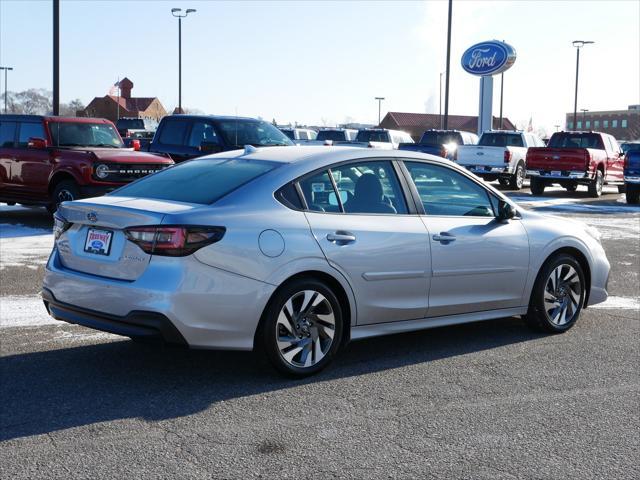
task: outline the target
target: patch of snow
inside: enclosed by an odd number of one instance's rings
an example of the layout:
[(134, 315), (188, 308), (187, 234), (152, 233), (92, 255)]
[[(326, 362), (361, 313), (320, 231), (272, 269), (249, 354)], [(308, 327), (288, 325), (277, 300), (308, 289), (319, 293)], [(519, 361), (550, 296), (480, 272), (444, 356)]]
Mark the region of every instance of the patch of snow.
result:
[(5, 296), (0, 298), (0, 328), (17, 327), (27, 327), (47, 325), (60, 325), (64, 323), (56, 320), (49, 315), (40, 296)]
[(0, 238), (0, 271), (8, 266), (17, 267), (32, 265), (35, 266), (46, 264), (48, 258), (52, 250), (54, 241), (52, 233), (28, 237), (22, 237)]
[(605, 302), (588, 307), (591, 308), (608, 309), (625, 310), (636, 310), (640, 311), (640, 298), (628, 297), (609, 296)]

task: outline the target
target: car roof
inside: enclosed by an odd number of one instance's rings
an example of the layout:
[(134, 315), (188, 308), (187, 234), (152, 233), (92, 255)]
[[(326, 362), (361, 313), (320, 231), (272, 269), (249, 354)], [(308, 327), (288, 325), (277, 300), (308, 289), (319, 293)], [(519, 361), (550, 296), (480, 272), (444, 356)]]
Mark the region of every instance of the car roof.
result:
[(262, 121), (266, 123), (270, 123), (263, 120), (258, 119), (249, 117), (231, 116), (214, 115), (198, 114), (174, 114), (163, 117), (163, 119), (179, 118), (192, 119), (215, 120), (227, 120), (250, 121)]
[(38, 115), (16, 114), (0, 114), (0, 120), (23, 121), (36, 121), (59, 122), (82, 123), (104, 123), (111, 124), (112, 122), (103, 118), (81, 117), (68, 117), (56, 116)]

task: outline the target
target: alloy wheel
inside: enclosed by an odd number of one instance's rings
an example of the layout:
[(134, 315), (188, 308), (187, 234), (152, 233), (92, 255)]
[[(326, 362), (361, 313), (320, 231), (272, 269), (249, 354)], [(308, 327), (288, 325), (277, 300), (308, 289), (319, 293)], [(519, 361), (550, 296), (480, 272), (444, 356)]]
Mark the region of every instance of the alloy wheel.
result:
[(522, 166), (518, 166), (516, 172), (516, 185), (519, 190), (523, 187), (525, 174), (524, 169)]
[(564, 264), (560, 264), (550, 274), (545, 284), (544, 293), (544, 310), (550, 322), (555, 325), (562, 326), (571, 322), (579, 309), (582, 295), (582, 287), (580, 277), (577, 271), (570, 265)]
[(319, 292), (314, 290), (303, 290), (292, 295), (285, 303), (279, 313), (276, 325), (276, 339), (279, 352), (286, 363), (295, 367), (306, 368), (314, 366), (324, 358), (332, 347), (336, 326), (335, 315), (331, 304), (327, 298)]
[(65, 201), (73, 201), (74, 199), (73, 193), (66, 189), (63, 189), (58, 192), (57, 199), (57, 203), (59, 204)]

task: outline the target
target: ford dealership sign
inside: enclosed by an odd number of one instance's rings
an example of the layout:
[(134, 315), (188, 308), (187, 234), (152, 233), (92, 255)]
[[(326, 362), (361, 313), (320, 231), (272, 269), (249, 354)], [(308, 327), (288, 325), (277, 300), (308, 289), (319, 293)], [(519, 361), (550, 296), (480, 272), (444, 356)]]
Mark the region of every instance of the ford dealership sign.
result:
[(469, 73), (480, 76), (492, 76), (504, 72), (512, 66), (516, 59), (516, 54), (515, 49), (506, 43), (494, 40), (480, 43), (474, 45), (465, 51), (461, 59), (462, 67)]

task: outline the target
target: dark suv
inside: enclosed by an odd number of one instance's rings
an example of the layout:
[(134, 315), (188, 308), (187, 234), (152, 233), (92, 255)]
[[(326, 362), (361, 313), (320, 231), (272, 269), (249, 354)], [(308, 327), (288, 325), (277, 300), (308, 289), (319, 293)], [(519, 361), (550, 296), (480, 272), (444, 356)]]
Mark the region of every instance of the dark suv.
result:
[(149, 147), (150, 152), (169, 154), (174, 161), (179, 162), (192, 158), (208, 154), (240, 149), (247, 145), (259, 147), (270, 146), (285, 146), (293, 145), (292, 141), (277, 128), (270, 123), (261, 120), (249, 118), (199, 115), (171, 115), (163, 118)]
[(0, 201), (10, 204), (43, 205), (53, 211), (60, 202), (85, 197), (101, 195), (145, 175), (166, 168), (174, 163), (167, 157), (136, 151), (125, 147), (113, 123), (104, 119), (67, 117), (53, 117), (30, 115), (0, 115)]

